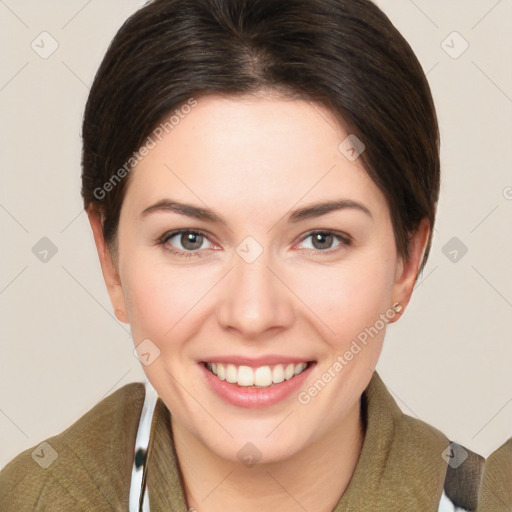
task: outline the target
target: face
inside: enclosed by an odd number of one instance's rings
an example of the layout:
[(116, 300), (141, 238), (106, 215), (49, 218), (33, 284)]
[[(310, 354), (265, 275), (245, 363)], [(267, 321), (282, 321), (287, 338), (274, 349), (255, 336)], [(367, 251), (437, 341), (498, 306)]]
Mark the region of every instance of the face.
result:
[(206, 96), (157, 143), (132, 171), (120, 215), (117, 268), (110, 267), (102, 251), (98, 225), (93, 225), (104, 274), (114, 307), (124, 311), (123, 320), (130, 324), (135, 345), (140, 345), (147, 354), (143, 370), (173, 415), (173, 420), (216, 455), (237, 462), (237, 452), (249, 441), (259, 449), (264, 463), (285, 459), (327, 436), (357, 411), (361, 394), (371, 378), (382, 347), (386, 323), (398, 318), (391, 307), (397, 300), (407, 305), (428, 231), (421, 231), (409, 262), (403, 263), (397, 256), (391, 221), (385, 198), (366, 173), (359, 158), (348, 159), (338, 146), (349, 135), (326, 108), (300, 100), (249, 96), (238, 98)]

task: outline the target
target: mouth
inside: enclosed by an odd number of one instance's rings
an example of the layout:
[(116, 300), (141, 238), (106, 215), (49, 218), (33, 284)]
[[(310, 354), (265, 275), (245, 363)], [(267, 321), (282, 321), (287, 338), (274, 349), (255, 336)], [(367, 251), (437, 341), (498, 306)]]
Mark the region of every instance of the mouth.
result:
[(270, 388), (275, 386), (285, 381), (288, 381), (301, 374), (317, 362), (315, 361), (307, 361), (296, 363), (291, 362), (282, 364), (265, 365), (254, 367), (243, 365), (237, 365), (230, 363), (211, 362), (203, 361), (201, 364), (212, 374), (219, 380), (242, 387), (259, 389)]

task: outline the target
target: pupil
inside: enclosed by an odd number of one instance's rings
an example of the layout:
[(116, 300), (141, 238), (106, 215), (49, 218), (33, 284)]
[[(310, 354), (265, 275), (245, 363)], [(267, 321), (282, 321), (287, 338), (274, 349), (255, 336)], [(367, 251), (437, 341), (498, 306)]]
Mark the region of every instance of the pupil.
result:
[(202, 235), (198, 234), (190, 233), (186, 233), (188, 234), (182, 234), (181, 241), (184, 247), (189, 250), (193, 250), (201, 247), (201, 239)]
[[(332, 242), (332, 234), (318, 233), (314, 236), (313, 241), (313, 245), (318, 249), (322, 249), (329, 248), (330, 243), (328, 242)], [(315, 242), (320, 241), (321, 243), (323, 238), (325, 244), (325, 240), (327, 240), (327, 247), (321, 245), (320, 247), (316, 247), (316, 246)]]
[[(198, 234), (191, 233), (182, 234), (182, 243), (185, 248), (189, 250), (192, 250), (200, 248), (202, 239), (202, 235)], [(332, 234), (321, 233), (317, 233), (313, 238), (313, 245), (318, 249), (324, 249), (329, 247), (332, 242)], [(319, 247), (317, 242), (319, 242)]]

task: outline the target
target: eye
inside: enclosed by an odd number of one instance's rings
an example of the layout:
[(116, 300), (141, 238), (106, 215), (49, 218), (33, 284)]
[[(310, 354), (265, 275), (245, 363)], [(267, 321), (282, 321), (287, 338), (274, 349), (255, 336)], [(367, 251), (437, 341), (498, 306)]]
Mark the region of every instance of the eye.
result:
[[(203, 250), (212, 248), (211, 241), (205, 233), (199, 230), (183, 229), (165, 233), (160, 239), (156, 240), (157, 244), (163, 246), (165, 250), (176, 256), (183, 257), (199, 257), (203, 256)], [(302, 238), (302, 244), (306, 240), (311, 239), (312, 246), (305, 248), (310, 250), (314, 254), (329, 254), (351, 245), (352, 241), (351, 237), (345, 234), (327, 230), (316, 230), (308, 234)], [(204, 247), (204, 241), (209, 242), (210, 246)], [(332, 243), (338, 241), (337, 245), (333, 248)]]
[[(204, 247), (203, 244), (206, 241), (210, 242), (207, 236), (203, 232), (196, 230), (177, 230), (164, 234), (158, 242), (160, 244), (167, 250), (173, 254), (186, 257), (197, 256), (201, 255), (199, 251), (202, 249), (207, 249), (212, 247)], [(178, 244), (178, 248), (173, 244)]]
[[(345, 246), (350, 246), (352, 242), (351, 238), (348, 235), (326, 230), (325, 231), (319, 230), (308, 234), (301, 240), (304, 241), (311, 238), (312, 246), (311, 248), (314, 253), (328, 253), (337, 251), (336, 247)], [(338, 244), (332, 248), (332, 242), (338, 239)]]

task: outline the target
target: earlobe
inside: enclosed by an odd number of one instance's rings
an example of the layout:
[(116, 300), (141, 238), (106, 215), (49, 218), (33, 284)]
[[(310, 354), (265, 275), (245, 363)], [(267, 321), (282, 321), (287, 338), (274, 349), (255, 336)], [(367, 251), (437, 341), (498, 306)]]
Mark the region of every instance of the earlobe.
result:
[(116, 316), (121, 322), (128, 323), (125, 314), (126, 309), (123, 291), (118, 269), (114, 262), (109, 248), (105, 240), (103, 235), (101, 214), (93, 208), (88, 208), (87, 213), (92, 230), (97, 251), (104, 279), (111, 302)]
[[(397, 270), (396, 272), (391, 304), (398, 302), (402, 307), (401, 314), (404, 312), (410, 300), (416, 280), (417, 274), (425, 252), (430, 232), (430, 224), (427, 218), (423, 218), (417, 230), (410, 239), (410, 251), (408, 260), (400, 259), (397, 264)], [(399, 319), (398, 314), (390, 323)]]

